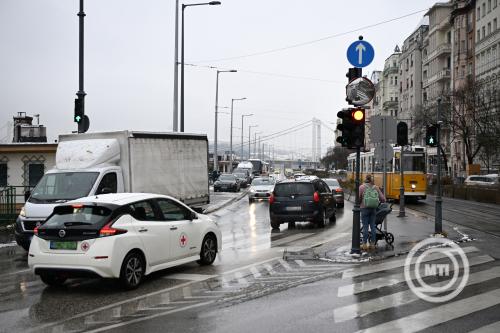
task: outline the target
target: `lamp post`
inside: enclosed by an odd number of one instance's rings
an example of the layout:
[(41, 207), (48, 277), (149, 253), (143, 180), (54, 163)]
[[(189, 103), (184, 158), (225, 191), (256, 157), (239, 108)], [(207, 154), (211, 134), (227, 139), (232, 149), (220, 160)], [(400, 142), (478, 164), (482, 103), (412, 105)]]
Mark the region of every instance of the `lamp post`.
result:
[[(209, 5), (219, 5), (222, 3), (219, 1), (209, 1), (211, 2), (188, 4), (182, 4), (181, 9), (182, 9), (181, 28), (181, 76), (180, 109), (180, 132), (184, 132), (184, 11), (186, 7), (194, 6)], [(176, 94), (177, 78), (177, 74), (176, 76), (174, 72), (174, 94)], [(174, 110), (174, 123), (177, 119), (176, 114), (177, 112), (176, 107)], [(177, 96), (174, 96), (174, 106), (176, 106), (176, 101)], [(176, 124), (174, 124), (174, 129), (176, 128)], [(177, 5), (176, 8), (177, 11)]]
[(251, 157), (251, 128), (254, 127), (258, 127), (258, 125), (251, 125), (249, 126), (248, 141), (248, 154), (250, 160)]
[(234, 105), (233, 105), (235, 100), (244, 100), (247, 98), (245, 97), (241, 98), (233, 99), (231, 101), (231, 115), (230, 134), (230, 172), (234, 171), (233, 170), (233, 144), (232, 146), (233, 140), (233, 109)]
[(215, 107), (215, 122), (214, 143), (214, 170), (218, 171), (218, 163), (217, 144), (217, 140), (218, 120), (218, 89), (219, 75), (220, 73), (231, 72), (238, 72), (235, 70), (217, 70), (216, 82), (216, 86)]
[[(260, 148), (258, 148), (257, 141), (257, 134), (261, 134), (263, 132), (255, 132), (254, 135), (254, 158), (259, 158), (259, 156), (258, 152)], [(260, 135), (259, 137), (259, 145), (260, 143)]]
[(244, 117), (249, 117), (254, 115), (252, 114), (243, 114), (241, 117), (241, 153), (240, 157), (242, 161), (243, 159), (243, 146), (244, 128)]

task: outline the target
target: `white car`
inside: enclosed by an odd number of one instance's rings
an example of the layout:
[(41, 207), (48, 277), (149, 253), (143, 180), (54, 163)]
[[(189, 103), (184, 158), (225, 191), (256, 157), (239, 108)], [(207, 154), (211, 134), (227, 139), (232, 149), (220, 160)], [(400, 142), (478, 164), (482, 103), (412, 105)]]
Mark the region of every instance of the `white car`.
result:
[(254, 179), (251, 184), (250, 188), (248, 192), (249, 203), (251, 203), (257, 199), (264, 199), (268, 200), (271, 194), (274, 189), (275, 181), (272, 177), (260, 177)]
[(47, 285), (61, 285), (69, 277), (89, 277), (118, 278), (126, 289), (136, 288), (146, 275), (159, 270), (197, 260), (200, 265), (209, 265), (213, 263), (217, 253), (221, 248), (221, 233), (215, 221), (206, 215), (198, 214), (190, 208), (172, 197), (162, 195), (138, 193), (122, 193), (118, 194), (106, 194), (78, 199), (55, 207), (53, 212), (41, 226), (37, 227), (29, 249), (28, 265)]

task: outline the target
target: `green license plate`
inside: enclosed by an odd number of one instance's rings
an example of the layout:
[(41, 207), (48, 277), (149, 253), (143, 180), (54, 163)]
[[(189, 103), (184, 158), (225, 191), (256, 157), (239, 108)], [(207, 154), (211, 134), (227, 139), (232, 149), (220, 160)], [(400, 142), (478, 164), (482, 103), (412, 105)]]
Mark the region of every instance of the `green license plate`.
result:
[(77, 248), (77, 242), (75, 241), (62, 242), (58, 241), (51, 241), (50, 244), (50, 249), (57, 250), (76, 250)]

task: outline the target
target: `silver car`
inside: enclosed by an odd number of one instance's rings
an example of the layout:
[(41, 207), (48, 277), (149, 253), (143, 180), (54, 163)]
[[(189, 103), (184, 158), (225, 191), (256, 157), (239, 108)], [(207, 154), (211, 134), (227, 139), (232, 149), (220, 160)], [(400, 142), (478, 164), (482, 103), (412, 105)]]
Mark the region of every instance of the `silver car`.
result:
[(329, 187), (334, 196), (336, 203), (337, 208), (341, 208), (344, 207), (344, 192), (342, 188), (337, 179), (323, 179)]
[(268, 200), (271, 194), (274, 189), (275, 181), (273, 178), (267, 177), (260, 177), (259, 178), (255, 178), (252, 182), (248, 193), (249, 203), (251, 203), (256, 200), (260, 199), (264, 199)]

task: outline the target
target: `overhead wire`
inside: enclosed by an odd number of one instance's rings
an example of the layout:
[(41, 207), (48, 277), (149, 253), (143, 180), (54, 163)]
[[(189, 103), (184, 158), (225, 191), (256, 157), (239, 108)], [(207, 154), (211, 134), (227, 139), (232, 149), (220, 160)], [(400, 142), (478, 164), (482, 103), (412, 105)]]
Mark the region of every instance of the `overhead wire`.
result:
[(209, 63), (240, 59), (269, 54), (284, 51), (289, 49), (296, 48), (320, 42), (330, 39), (346, 35), (363, 30), (392, 22), (427, 11), (429, 9), (423, 9), (421, 10), (415, 11), (401, 16), (389, 19), (372, 24), (366, 25), (358, 28), (343, 32), (326, 36), (321, 38), (294, 44), (278, 48), (277, 48), (236, 56), (207, 60), (190, 61), (196, 63)]

